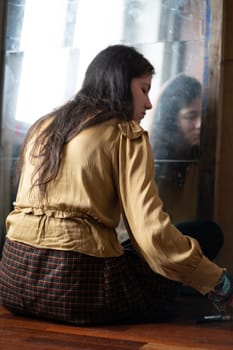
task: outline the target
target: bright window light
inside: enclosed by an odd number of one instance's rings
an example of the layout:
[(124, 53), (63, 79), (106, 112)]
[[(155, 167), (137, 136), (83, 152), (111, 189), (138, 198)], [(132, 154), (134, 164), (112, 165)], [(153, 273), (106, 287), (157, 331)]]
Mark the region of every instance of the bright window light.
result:
[[(27, 0), (25, 3), (25, 11), (21, 37), (20, 48), (23, 52), (23, 58), (19, 88), (17, 99), (16, 120), (25, 122), (31, 124), (43, 115), (65, 102), (69, 96), (66, 96), (67, 92), (67, 84), (72, 85), (73, 95), (80, 87), (86, 68), (88, 64), (98, 51), (109, 44), (121, 41), (123, 20), (123, 1), (119, 0), (101, 0), (97, 1), (89, 0), (79, 0), (78, 3), (76, 17), (76, 23), (73, 47), (68, 48), (64, 48), (63, 45), (66, 27), (67, 0)], [(73, 48), (79, 49), (79, 58), (78, 65), (74, 67), (74, 74), (67, 74), (73, 70), (69, 66)]]

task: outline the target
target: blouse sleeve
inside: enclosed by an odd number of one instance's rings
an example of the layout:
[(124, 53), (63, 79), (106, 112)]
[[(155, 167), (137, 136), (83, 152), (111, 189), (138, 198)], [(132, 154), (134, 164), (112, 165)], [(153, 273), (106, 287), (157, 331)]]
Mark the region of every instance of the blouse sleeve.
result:
[(198, 290), (200, 293), (205, 294), (214, 288), (222, 273), (223, 269), (207, 259), (203, 254), (197, 241), (189, 236), (185, 236), (181, 233), (172, 225), (168, 214), (163, 211), (156, 184), (154, 178), (154, 165), (152, 153), (147, 134), (140, 126), (133, 122), (118, 124), (121, 132), (119, 147), (119, 157), (118, 161), (119, 169), (119, 189), (122, 205), (123, 213), (127, 222), (126, 223), (129, 228), (129, 234), (137, 250), (145, 259), (153, 271), (173, 280), (187, 284)]

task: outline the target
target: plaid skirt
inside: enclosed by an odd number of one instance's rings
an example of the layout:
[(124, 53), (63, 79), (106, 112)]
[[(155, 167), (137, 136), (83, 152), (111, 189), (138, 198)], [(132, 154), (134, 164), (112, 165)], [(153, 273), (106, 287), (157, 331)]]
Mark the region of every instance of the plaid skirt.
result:
[(153, 272), (143, 259), (138, 255), (129, 242), (125, 246), (124, 254), (119, 257), (103, 258), (95, 257), (75, 252), (36, 248), (28, 245), (6, 239), (3, 250), (0, 265), (0, 300), (1, 304), (16, 313), (44, 318), (61, 322), (66, 322), (79, 325), (106, 324), (120, 322), (137, 322), (156, 321), (170, 315), (171, 308), (174, 301), (177, 284)]

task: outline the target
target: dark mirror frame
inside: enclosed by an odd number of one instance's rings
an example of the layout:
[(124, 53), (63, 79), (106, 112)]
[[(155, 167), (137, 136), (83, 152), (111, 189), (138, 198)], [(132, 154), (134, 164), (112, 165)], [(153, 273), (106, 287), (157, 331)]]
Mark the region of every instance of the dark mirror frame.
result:
[(213, 219), (215, 206), (215, 184), (217, 167), (216, 169), (216, 158), (218, 143), (218, 122), (219, 92), (221, 80), (221, 69), (222, 46), (223, 22), (223, 15), (224, 1), (210, 0), (211, 11), (210, 28), (210, 36), (209, 45), (206, 49), (209, 57), (207, 90), (208, 98), (206, 107), (203, 112), (202, 117), (201, 153), (200, 158), (199, 187), (198, 214), (200, 218), (208, 218)]

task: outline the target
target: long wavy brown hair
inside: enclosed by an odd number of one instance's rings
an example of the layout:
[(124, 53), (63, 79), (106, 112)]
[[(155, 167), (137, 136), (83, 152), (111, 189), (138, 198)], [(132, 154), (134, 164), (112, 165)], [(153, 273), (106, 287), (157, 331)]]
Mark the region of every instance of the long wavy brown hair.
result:
[[(191, 159), (196, 158), (200, 147), (190, 147), (185, 141), (178, 127), (177, 122), (180, 110), (188, 106), (197, 98), (201, 98), (202, 94), (202, 85), (196, 78), (182, 73), (180, 73), (165, 84), (165, 86), (162, 90), (157, 102), (155, 110), (154, 123), (150, 134), (153, 153), (155, 159), (164, 159), (168, 160), (181, 159)], [(176, 147), (177, 144), (183, 144), (184, 146), (178, 153)]]
[(188, 106), (196, 99), (202, 97), (202, 85), (196, 78), (182, 73), (180, 73), (165, 84), (158, 99), (155, 111), (154, 123), (150, 134), (152, 149), (155, 161), (156, 171), (156, 180), (159, 185), (161, 180), (162, 182), (171, 183), (180, 187), (184, 185), (186, 173), (190, 164), (198, 159), (200, 147), (197, 145), (193, 146), (186, 142), (182, 133), (179, 128), (177, 123), (180, 110)]
[[(46, 185), (55, 178), (58, 173), (63, 153), (63, 149), (64, 145), (80, 132), (85, 129), (113, 118), (117, 118), (123, 120), (132, 120), (132, 106), (131, 83), (132, 79), (147, 74), (154, 74), (154, 69), (150, 62), (140, 53), (133, 47), (122, 45), (114, 45), (108, 47), (100, 52), (93, 60), (87, 68), (82, 87), (78, 93), (70, 100), (66, 103), (40, 119), (30, 128), (25, 139), (22, 149), (19, 162), (19, 173), (22, 169), (27, 145), (33, 138), (33, 146), (30, 155), (31, 160), (34, 160), (36, 165), (32, 177), (32, 188), (38, 185), (41, 195), (45, 195), (46, 191)], [(45, 128), (41, 128), (48, 118), (52, 119)]]

